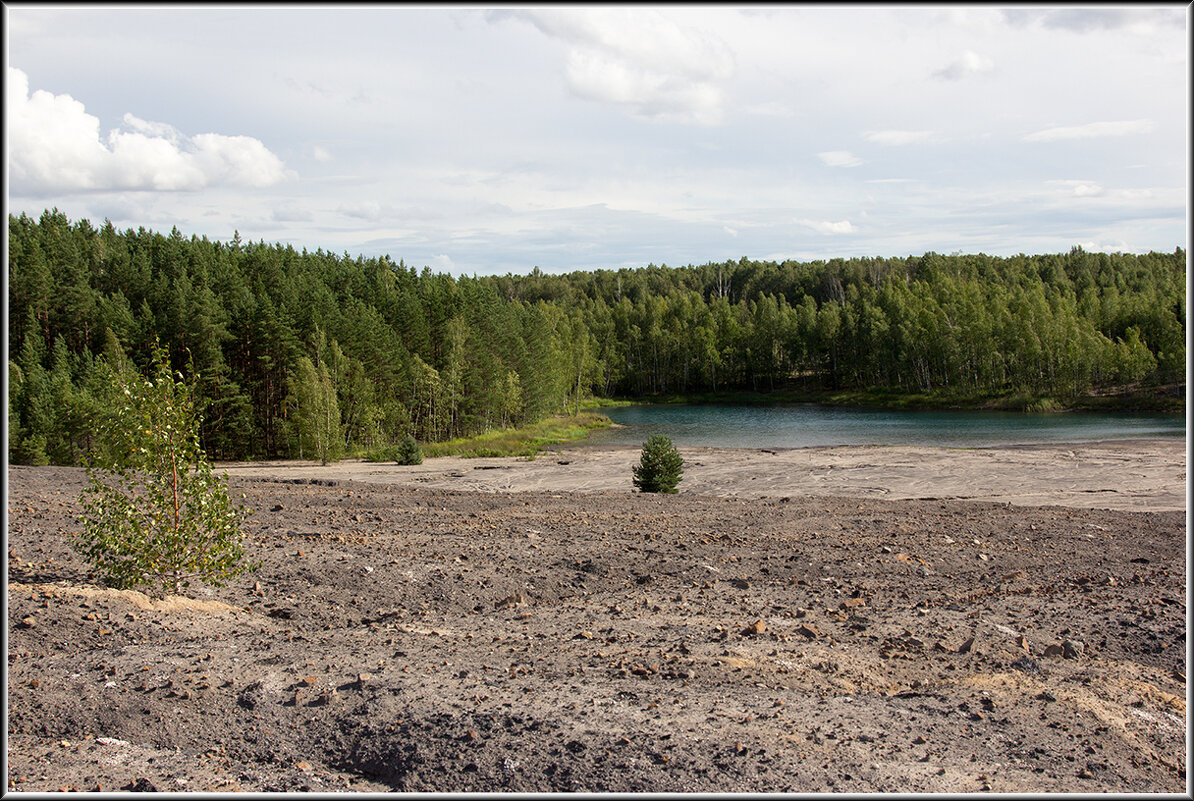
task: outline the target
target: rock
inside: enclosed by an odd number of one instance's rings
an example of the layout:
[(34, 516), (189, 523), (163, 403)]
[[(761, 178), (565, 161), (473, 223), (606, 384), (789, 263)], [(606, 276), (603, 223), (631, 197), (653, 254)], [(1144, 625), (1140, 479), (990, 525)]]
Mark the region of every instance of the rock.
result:
[(964, 654), (969, 653), (975, 649), (976, 642), (976, 638), (972, 636), (959, 645), (957, 649), (957, 653)]
[(1069, 640), (1065, 640), (1062, 645), (1063, 652), (1062, 654), (1064, 659), (1077, 659), (1082, 657), (1084, 653), (1085, 647), (1081, 641)]
[(757, 636), (762, 634), (766, 628), (764, 620), (758, 619), (741, 632), (745, 636)]
[(1051, 644), (1045, 648), (1043, 656), (1050, 658), (1062, 656), (1064, 652), (1063, 646), (1058, 644)]
[(796, 629), (796, 633), (801, 635), (809, 639), (815, 639), (824, 635), (812, 624), (804, 624)]
[(284, 508), (282, 504), (277, 504), (271, 508), (271, 511), (276, 512), (283, 511)]
[(856, 597), (845, 600), (841, 605), (841, 608), (847, 609), (863, 607), (867, 604), (864, 598)]
[(525, 597), (520, 593), (516, 593), (494, 602), (495, 609), (503, 609), (508, 607), (526, 605)]

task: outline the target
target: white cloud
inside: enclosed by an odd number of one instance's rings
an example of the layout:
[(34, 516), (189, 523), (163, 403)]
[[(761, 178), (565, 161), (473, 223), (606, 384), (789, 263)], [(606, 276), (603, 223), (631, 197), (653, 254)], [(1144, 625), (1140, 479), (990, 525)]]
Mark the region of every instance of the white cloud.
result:
[(839, 234), (852, 233), (857, 229), (847, 220), (835, 221), (815, 221), (807, 219), (799, 219), (794, 222), (824, 234)]
[(449, 256), (441, 253), (436, 255), (430, 259), (431, 265), (436, 272), (455, 273), (459, 272), (457, 266)]
[(873, 143), (891, 146), (898, 146), (927, 141), (932, 138), (934, 132), (927, 130), (910, 131), (906, 130), (884, 130), (882, 131), (867, 131), (863, 133), (863, 138)]
[(1026, 135), (1023, 141), (1050, 141), (1131, 135), (1151, 132), (1155, 126), (1152, 120), (1141, 119), (1126, 121), (1104, 121), (1075, 126), (1048, 128)]
[(312, 155), (315, 160), (319, 162), (330, 162), (333, 158), (332, 154), (326, 149), (317, 145), (312, 148)]
[(1114, 242), (1105, 242), (1089, 241), (1080, 243), (1082, 249), (1088, 252), (1121, 253), (1131, 251), (1126, 242), (1121, 239)]
[(1104, 195), (1104, 188), (1094, 181), (1065, 179), (1066, 180), (1052, 180), (1046, 181), (1047, 185), (1060, 187), (1066, 198), (1073, 197), (1077, 198), (1092, 197), (1098, 197)]
[(308, 210), (289, 204), (287, 206), (273, 209), (269, 218), (275, 222), (312, 222), (314, 219), (314, 214)]
[(99, 118), (86, 113), (84, 105), (67, 94), (55, 95), (40, 89), (30, 94), (26, 73), (9, 66), (7, 109), (10, 179), (15, 194), (39, 195), (57, 192), (120, 190), (195, 190), (219, 184), (259, 187), (274, 185), (288, 176), (283, 162), (255, 138), (207, 133), (188, 138), (170, 124), (143, 120), (131, 114), (123, 115), (123, 129), (112, 129), (105, 140), (101, 139)]
[(837, 167), (857, 167), (864, 163), (861, 159), (855, 156), (848, 151), (827, 151), (818, 153), (818, 156), (826, 166)]
[(795, 116), (795, 111), (787, 104), (777, 101), (772, 101), (765, 103), (746, 107), (744, 110), (748, 113), (763, 116), (782, 118), (791, 118)]
[(1185, 24), (1185, 14), (1181, 8), (1146, 8), (1141, 9), (1093, 8), (1066, 8), (1054, 10), (1044, 10), (1020, 8), (1002, 10), (1003, 17), (1011, 25), (1018, 28), (1036, 24), (1047, 29), (1060, 30), (1081, 34), (1103, 31), (1124, 30), (1135, 34), (1148, 35), (1165, 28), (1183, 28)]
[(968, 75), (992, 71), (995, 65), (992, 59), (969, 50), (963, 53), (961, 57), (943, 68), (934, 72), (934, 76), (946, 80), (960, 80)]
[(734, 64), (730, 51), (717, 37), (678, 23), (652, 8), (576, 8), (543, 8), (494, 13), (495, 18), (510, 16), (528, 21), (545, 34), (568, 45), (565, 74), (570, 90), (580, 98), (624, 105), (636, 115), (651, 118), (673, 119), (707, 125), (722, 121), (722, 94), (719, 83), (733, 74)]
[(360, 201), (342, 205), (337, 209), (343, 215), (372, 222), (377, 222), (389, 216), (392, 210), (375, 201)]

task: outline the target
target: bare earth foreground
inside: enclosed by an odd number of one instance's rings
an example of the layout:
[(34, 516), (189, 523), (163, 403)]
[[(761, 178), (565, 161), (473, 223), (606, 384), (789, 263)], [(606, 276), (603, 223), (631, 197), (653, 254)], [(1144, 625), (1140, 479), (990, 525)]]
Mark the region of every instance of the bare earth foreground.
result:
[(100, 588), (68, 545), (86, 475), (76, 468), (8, 468), (8, 790), (312, 791), (997, 792), (1187, 792), (1187, 626), (1185, 442), (1151, 441), (1004, 449), (835, 448), (768, 451), (680, 449), (688, 465), (678, 496), (643, 496), (630, 491), (635, 449), (565, 448), (536, 459), (434, 459), (414, 468), (362, 463), (225, 465), (233, 489), (254, 512), (247, 526), (249, 549), (261, 568), (228, 586), (164, 599)]

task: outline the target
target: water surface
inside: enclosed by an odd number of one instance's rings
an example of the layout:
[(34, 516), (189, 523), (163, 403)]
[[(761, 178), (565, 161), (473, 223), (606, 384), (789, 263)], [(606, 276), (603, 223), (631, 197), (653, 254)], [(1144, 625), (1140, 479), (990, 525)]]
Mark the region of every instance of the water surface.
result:
[(721, 404), (649, 405), (606, 408), (601, 411), (622, 427), (597, 431), (585, 442), (596, 445), (641, 445), (651, 434), (666, 434), (679, 446), (762, 448), (790, 448), (845, 445), (904, 445), (978, 447), (1143, 438), (1185, 438), (1184, 415), (1087, 412), (1040, 414), (961, 411), (897, 411), (811, 405), (749, 406)]

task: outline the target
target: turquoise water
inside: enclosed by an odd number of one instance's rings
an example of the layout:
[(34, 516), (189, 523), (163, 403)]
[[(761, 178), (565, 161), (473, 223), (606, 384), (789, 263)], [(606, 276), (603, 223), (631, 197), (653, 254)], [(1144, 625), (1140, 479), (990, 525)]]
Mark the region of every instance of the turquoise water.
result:
[(972, 447), (1146, 438), (1185, 439), (1185, 416), (1135, 413), (1072, 413), (1038, 414), (955, 411), (892, 411), (811, 405), (759, 406), (704, 404), (613, 407), (600, 410), (622, 427), (595, 432), (586, 442), (595, 445), (641, 445), (650, 434), (665, 434), (678, 446), (782, 448), (864, 444)]

